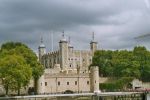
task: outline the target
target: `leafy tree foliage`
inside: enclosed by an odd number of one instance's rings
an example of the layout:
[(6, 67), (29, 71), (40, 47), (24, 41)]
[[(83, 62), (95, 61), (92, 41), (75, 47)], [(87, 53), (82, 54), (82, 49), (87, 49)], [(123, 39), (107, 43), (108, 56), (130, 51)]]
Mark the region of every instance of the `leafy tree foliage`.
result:
[(37, 82), (39, 78), (43, 73), (44, 69), (37, 60), (37, 57), (35, 53), (29, 48), (24, 44), (23, 44), (19, 42), (8, 42), (6, 43), (1, 46), (0, 55), (0, 59), (2, 59), (6, 57), (4, 56), (10, 55), (14, 55), (21, 56), (25, 62), (26, 65), (30, 66), (32, 72), (32, 76), (35, 81), (35, 89), (36, 87), (35, 91), (36, 89), (35, 93), (37, 90)]
[(26, 64), (25, 59), (24, 61), (23, 57), (15, 55), (8, 55), (0, 59), (0, 77), (2, 80), (2, 84), (3, 84), (6, 91), (6, 94), (8, 94), (8, 90), (10, 89), (12, 90), (16, 90), (18, 91), (18, 95), (20, 95), (20, 91), (21, 87), (23, 87), (27, 86), (31, 78), (32, 73), (31, 70), (30, 66)]
[(144, 81), (150, 81), (150, 77), (149, 79), (150, 73), (150, 52), (144, 47), (135, 47), (133, 51), (121, 50), (112, 51), (108, 50), (102, 50), (96, 51), (93, 58), (93, 62), (92, 65), (94, 65), (99, 66), (100, 74), (100, 76), (113, 77), (132, 77), (136, 78), (141, 79)]
[(134, 79), (131, 77), (123, 77), (119, 79), (112, 82), (105, 83), (101, 83), (100, 86), (101, 91), (102, 90), (109, 91), (116, 91), (124, 89), (125, 91), (126, 87), (130, 86), (129, 85), (129, 81), (130, 82)]

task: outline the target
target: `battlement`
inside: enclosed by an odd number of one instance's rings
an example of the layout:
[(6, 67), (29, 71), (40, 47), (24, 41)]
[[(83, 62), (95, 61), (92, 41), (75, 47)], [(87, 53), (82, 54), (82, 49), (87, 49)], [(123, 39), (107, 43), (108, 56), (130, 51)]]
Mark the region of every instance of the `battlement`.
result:
[(59, 51), (52, 51), (54, 52), (49, 52), (43, 55), (44, 56), (48, 56), (55, 55), (59, 54)]
[(54, 52), (49, 52), (46, 54), (50, 55), (54, 55), (59, 53), (59, 51), (52, 51)]

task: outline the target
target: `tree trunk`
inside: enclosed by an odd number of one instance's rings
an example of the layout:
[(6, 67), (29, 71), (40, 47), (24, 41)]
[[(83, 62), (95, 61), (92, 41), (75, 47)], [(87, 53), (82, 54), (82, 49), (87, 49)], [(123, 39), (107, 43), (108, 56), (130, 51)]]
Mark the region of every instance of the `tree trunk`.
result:
[(18, 96), (20, 96), (20, 88), (18, 88)]
[(36, 96), (38, 93), (38, 79), (35, 78), (34, 81), (34, 92)]
[(21, 86), (19, 82), (18, 85), (17, 89), (18, 88), (17, 90), (18, 92), (18, 96), (20, 96), (20, 90)]
[(5, 86), (6, 95), (8, 95), (8, 85)]

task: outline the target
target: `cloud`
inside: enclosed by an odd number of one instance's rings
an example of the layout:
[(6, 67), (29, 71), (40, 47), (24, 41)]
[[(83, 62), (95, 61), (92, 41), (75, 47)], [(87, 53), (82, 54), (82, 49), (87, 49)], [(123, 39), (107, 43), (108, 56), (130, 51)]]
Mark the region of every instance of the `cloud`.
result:
[[(44, 39), (44, 42), (47, 47), (48, 51), (50, 51), (52, 46), (51, 39), (51, 34), (53, 31), (54, 45), (54, 49), (58, 49), (58, 43), (61, 37), (62, 31), (65, 30), (65, 36), (71, 36), (71, 43), (74, 45), (75, 49), (89, 49), (89, 43), (93, 34), (90, 34), (94, 31), (96, 35), (96, 39), (99, 43), (99, 47), (105, 49), (126, 49), (134, 47), (136, 44), (136, 40), (134, 40), (134, 37), (150, 32), (149, 25), (150, 27), (150, 21), (149, 17), (150, 17), (149, 10), (146, 9), (145, 2), (148, 8), (148, 0), (143, 1), (141, 0), (118, 0), (120, 1), (112, 0), (107, 1), (105, 0), (89, 0), (91, 1), (83, 0), (20, 0), (12, 0), (14, 1), (6, 0), (0, 0), (0, 40), (1, 44), (4, 42), (12, 40), (13, 41), (21, 41), (25, 43), (30, 46), (33, 50), (37, 50), (37, 48), (40, 43), (40, 39), (41, 35)], [(147, 41), (142, 40), (144, 45), (145, 43), (147, 47)]]
[(145, 4), (148, 9), (150, 8), (150, 4), (149, 0), (144, 0)]

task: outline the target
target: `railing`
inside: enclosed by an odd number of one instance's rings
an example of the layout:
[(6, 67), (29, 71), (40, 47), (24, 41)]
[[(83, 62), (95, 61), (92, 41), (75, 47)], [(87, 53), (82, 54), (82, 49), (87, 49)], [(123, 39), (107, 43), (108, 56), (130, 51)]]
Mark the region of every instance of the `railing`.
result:
[(103, 93), (83, 93), (67, 94), (57, 94), (41, 95), (35, 95), (25, 96), (21, 96), (5, 97), (0, 97), (0, 100), (123, 100), (121, 99), (125, 100), (123, 99), (127, 100), (128, 99), (133, 100), (137, 99), (135, 100), (149, 100), (149, 97), (146, 95), (150, 95), (142, 92), (105, 92)]

